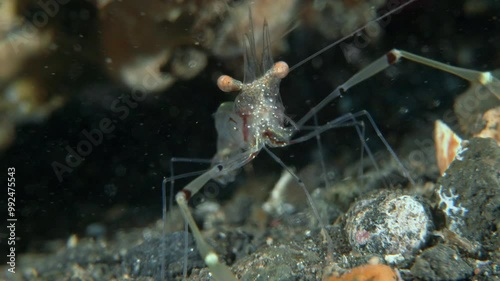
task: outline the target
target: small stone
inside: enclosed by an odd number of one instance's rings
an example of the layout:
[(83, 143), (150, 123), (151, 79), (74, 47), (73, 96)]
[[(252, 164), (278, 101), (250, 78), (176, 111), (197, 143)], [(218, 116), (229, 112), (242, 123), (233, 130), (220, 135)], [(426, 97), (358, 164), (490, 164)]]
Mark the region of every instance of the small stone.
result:
[(429, 232), (434, 228), (427, 205), (420, 198), (410, 195), (399, 194), (399, 192), (381, 191), (359, 201), (354, 204), (347, 213), (345, 229), (349, 242), (354, 251), (363, 254), (377, 254), (384, 255), (387, 262), (399, 264), (404, 261), (406, 256), (419, 250), (426, 242), (429, 236)]

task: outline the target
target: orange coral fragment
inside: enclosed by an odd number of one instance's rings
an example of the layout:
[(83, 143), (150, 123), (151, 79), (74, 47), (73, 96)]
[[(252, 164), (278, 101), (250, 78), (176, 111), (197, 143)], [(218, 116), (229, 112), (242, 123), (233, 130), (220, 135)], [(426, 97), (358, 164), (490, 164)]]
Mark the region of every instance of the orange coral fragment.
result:
[(435, 120), (435, 129), (434, 133), (436, 152), (437, 162), (441, 175), (446, 171), (451, 163), (455, 158), (459, 150), (462, 139), (451, 130), (446, 124), (439, 120)]
[(353, 268), (350, 272), (346, 273), (339, 277), (331, 276), (323, 281), (396, 281), (401, 279), (398, 273), (393, 269), (389, 266), (381, 264), (370, 264), (368, 265), (364, 265)]

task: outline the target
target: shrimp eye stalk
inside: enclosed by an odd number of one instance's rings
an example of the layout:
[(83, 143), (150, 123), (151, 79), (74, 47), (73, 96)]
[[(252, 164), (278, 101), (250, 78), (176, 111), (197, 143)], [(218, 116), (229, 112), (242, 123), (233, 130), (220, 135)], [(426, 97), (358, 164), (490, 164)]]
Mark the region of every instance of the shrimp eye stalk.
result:
[(234, 92), (239, 91), (241, 90), (243, 85), (240, 81), (233, 78), (227, 75), (222, 75), (218, 78), (217, 83), (217, 85), (221, 91), (226, 92)]

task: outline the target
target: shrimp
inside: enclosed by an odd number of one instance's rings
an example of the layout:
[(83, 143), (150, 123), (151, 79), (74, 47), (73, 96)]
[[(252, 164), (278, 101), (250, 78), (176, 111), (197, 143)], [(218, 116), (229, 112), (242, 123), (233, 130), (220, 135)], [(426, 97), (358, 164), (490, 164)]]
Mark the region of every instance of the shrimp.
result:
[[(210, 180), (215, 179), (222, 183), (232, 182), (238, 170), (256, 157), (260, 151), (264, 150), (290, 173), (304, 190), (308, 201), (317, 219), (321, 223), (321, 219), (309, 193), (301, 179), (285, 165), (269, 148), (282, 147), (306, 141), (327, 130), (345, 125), (358, 125), (356, 117), (367, 115), (375, 128), (375, 124), (366, 111), (345, 115), (322, 126), (310, 133), (295, 139), (292, 138), (301, 128), (319, 109), (357, 83), (358, 76), (354, 77), (345, 84), (339, 87), (322, 102), (315, 107), (295, 124), (286, 114), (279, 92), (279, 82), (289, 74), (289, 66), (283, 61), (274, 63), (270, 50), (270, 35), (266, 24), (264, 24), (264, 48), (260, 62), (256, 57), (256, 48), (252, 27), (246, 38), (246, 51), (244, 55), (245, 68), (244, 83), (226, 75), (219, 77), (217, 84), (221, 91), (226, 92), (240, 91), (235, 101), (221, 104), (215, 114), (215, 123), (218, 135), (217, 151), (212, 160), (212, 167), (193, 180), (175, 195), (175, 199), (185, 220), (191, 229), (200, 253), (213, 275), (219, 280), (236, 280), (227, 266), (220, 262), (218, 257), (213, 249), (203, 238), (190, 212), (187, 204), (190, 198), (199, 191)], [(167, 182), (171, 182), (177, 178), (168, 178), (163, 181), (163, 190)], [(395, 154), (387, 143), (387, 147), (396, 158)], [(330, 244), (332, 239), (326, 234)], [(386, 143), (380, 132), (379, 136)], [(322, 229), (326, 227), (321, 225)]]
[[(382, 71), (404, 58), (408, 60), (447, 72), (469, 81), (473, 84), (486, 87), (495, 95), (499, 95), (499, 80), (489, 72), (482, 72), (451, 66), (401, 50), (393, 49), (358, 72), (334, 90), (296, 122), (286, 115), (279, 91), (280, 82), (290, 73), (291, 68), (283, 61), (273, 62), (270, 47), (270, 34), (266, 24), (264, 24), (264, 46), (261, 59), (257, 59), (253, 27), (246, 36), (244, 59), (244, 78), (243, 82), (226, 75), (220, 76), (216, 83), (222, 92), (239, 92), (234, 101), (221, 104), (215, 114), (215, 126), (218, 134), (217, 151), (211, 162), (211, 167), (196, 177), (174, 196), (183, 217), (192, 231), (198, 250), (215, 279), (224, 281), (237, 280), (228, 266), (221, 262), (214, 249), (204, 239), (188, 207), (189, 200), (210, 180), (216, 180), (222, 183), (228, 183), (233, 181), (238, 171), (256, 157), (263, 149), (290, 174), (303, 189), (309, 204), (319, 223), (321, 228), (325, 228), (310, 195), (301, 179), (278, 158), (270, 149), (292, 145), (309, 140), (328, 130), (340, 127), (354, 126), (362, 138), (360, 118), (367, 118), (386, 148), (402, 169), (409, 181), (413, 183), (410, 175), (382, 135), (371, 115), (365, 110), (353, 113), (348, 113), (322, 125), (316, 126), (313, 130), (298, 137), (296, 136), (317, 113), (333, 100), (343, 95), (351, 88)], [(175, 176), (163, 179), (163, 191), (168, 183), (182, 176)], [(405, 7), (416, 0), (412, 0), (400, 6), (379, 19)], [(326, 47), (322, 52), (334, 46), (346, 38), (342, 39)], [(361, 142), (365, 150), (369, 151), (366, 142)], [(331, 244), (331, 238), (326, 234), (327, 239)], [(360, 30), (355, 30), (350, 37)]]

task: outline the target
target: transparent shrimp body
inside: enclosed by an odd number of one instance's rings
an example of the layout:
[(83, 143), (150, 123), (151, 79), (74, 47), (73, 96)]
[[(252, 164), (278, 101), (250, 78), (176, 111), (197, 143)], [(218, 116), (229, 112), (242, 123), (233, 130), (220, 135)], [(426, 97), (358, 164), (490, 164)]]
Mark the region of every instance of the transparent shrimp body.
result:
[[(264, 49), (260, 63), (256, 57), (253, 36), (253, 30), (247, 37), (247, 45), (245, 57), (245, 83), (225, 75), (221, 76), (217, 82), (220, 89), (225, 92), (240, 91), (234, 101), (221, 104), (214, 116), (218, 136), (217, 151), (212, 161), (213, 165), (224, 162), (238, 154), (246, 154), (255, 157), (260, 150), (265, 146), (271, 147), (286, 146), (295, 130), (286, 124), (286, 120), (290, 120), (285, 114), (279, 91), (280, 82), (288, 73), (288, 65), (281, 61), (273, 64), (270, 52), (269, 40), (264, 40)], [(227, 175), (218, 179), (221, 183), (232, 182), (237, 171), (228, 171)], [(269, 38), (267, 26), (264, 25), (265, 38)]]
[(279, 83), (288, 73), (289, 69), (287, 63), (279, 62), (273, 64), (270, 49), (269, 31), (266, 24), (264, 24), (264, 48), (261, 62), (257, 60), (253, 28), (247, 36), (247, 45), (245, 57), (245, 78), (242, 82), (225, 75), (220, 77), (217, 82), (220, 89), (225, 92), (240, 91), (234, 102), (228, 102), (221, 104), (215, 114), (215, 123), (218, 135), (217, 146), (217, 151), (212, 160), (212, 167), (193, 180), (176, 194), (176, 201), (184, 218), (189, 225), (191, 229), (200, 253), (214, 276), (219, 280), (227, 281), (236, 279), (226, 265), (220, 262), (218, 257), (214, 250), (203, 238), (189, 210), (187, 203), (193, 194), (197, 193), (208, 181), (214, 179), (224, 183), (233, 181), (236, 174), (241, 167), (253, 160), (258, 153), (267, 146), (272, 147), (287, 146), (294, 131), (293, 127), (286, 127), (285, 121), (290, 119), (284, 115), (284, 108), (279, 93)]

